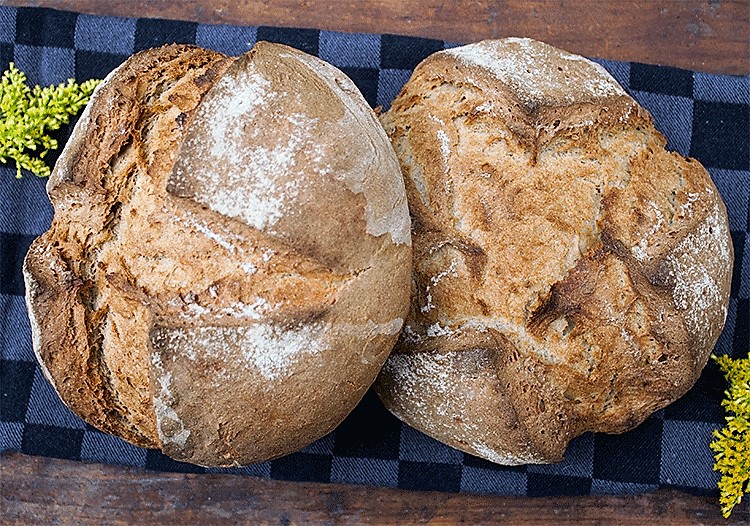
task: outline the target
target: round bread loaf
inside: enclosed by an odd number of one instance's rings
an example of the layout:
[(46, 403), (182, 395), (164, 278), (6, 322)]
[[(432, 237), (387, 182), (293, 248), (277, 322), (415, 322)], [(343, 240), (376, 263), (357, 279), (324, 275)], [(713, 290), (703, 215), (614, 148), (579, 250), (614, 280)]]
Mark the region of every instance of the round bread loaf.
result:
[(382, 121), (401, 162), (412, 220), (414, 249), (413, 301), (401, 338), (375, 385), (386, 406), (403, 421), (452, 446), (500, 464), (545, 463), (561, 460), (569, 440), (585, 431), (624, 432), (685, 393), (695, 383), (722, 329), (727, 310), (733, 259), (725, 206), (705, 169), (696, 161), (665, 151), (665, 138), (655, 130), (651, 118), (601, 66), (534, 40), (513, 38), (479, 43), (435, 53), (420, 64)]
[(55, 213), (51, 228), (31, 245), (24, 268), (34, 347), (43, 370), (68, 407), (92, 425), (141, 446), (159, 448), (175, 459), (208, 466), (242, 465), (294, 452), (332, 430), (364, 395), (390, 352), (408, 310), (411, 256), (410, 223), (398, 162), (380, 124), (353, 83), (343, 73), (316, 58), (284, 46), (261, 42), (245, 55), (235, 59), (195, 47), (174, 45), (139, 53), (115, 70), (97, 89), (54, 169), (47, 188)]

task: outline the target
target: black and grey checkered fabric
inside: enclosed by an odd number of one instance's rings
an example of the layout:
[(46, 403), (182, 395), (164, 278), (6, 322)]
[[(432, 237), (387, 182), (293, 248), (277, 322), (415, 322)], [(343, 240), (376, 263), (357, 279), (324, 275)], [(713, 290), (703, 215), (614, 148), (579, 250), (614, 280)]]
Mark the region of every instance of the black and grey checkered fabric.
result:
[[(698, 492), (714, 492), (718, 476), (712, 471), (711, 433), (722, 424), (723, 377), (712, 362), (689, 394), (624, 435), (585, 434), (572, 442), (563, 463), (545, 466), (501, 467), (451, 449), (398, 422), (371, 393), (334, 432), (294, 455), (240, 469), (208, 470), (174, 462), (157, 451), (141, 449), (91, 428), (65, 408), (41, 373), (33, 357), (20, 268), (24, 254), (33, 238), (47, 229), (53, 214), (44, 190), (45, 181), (28, 174), (18, 181), (13, 166), (0, 166), (0, 449), (62, 458), (139, 466), (154, 470), (234, 472), (287, 480), (357, 483), (413, 489), (524, 495), (623, 494), (671, 486)], [(99, 17), (50, 10), (1, 7), (0, 12), (0, 65), (4, 70), (12, 59), (34, 84), (47, 85), (74, 77), (80, 81), (103, 77), (135, 51), (171, 42), (193, 43), (230, 54), (246, 52), (258, 39), (282, 42), (319, 56), (340, 68), (352, 78), (371, 105), (388, 106), (421, 58), (448, 45), (444, 42), (387, 35), (343, 34), (318, 30), (215, 26), (172, 21)], [(670, 148), (698, 159), (708, 168), (728, 206), (736, 258), (727, 323), (716, 349), (716, 354), (748, 355), (750, 287), (750, 243), (746, 243), (750, 220), (750, 77), (719, 76), (648, 65), (601, 61), (604, 66), (654, 117), (658, 127), (668, 138)]]

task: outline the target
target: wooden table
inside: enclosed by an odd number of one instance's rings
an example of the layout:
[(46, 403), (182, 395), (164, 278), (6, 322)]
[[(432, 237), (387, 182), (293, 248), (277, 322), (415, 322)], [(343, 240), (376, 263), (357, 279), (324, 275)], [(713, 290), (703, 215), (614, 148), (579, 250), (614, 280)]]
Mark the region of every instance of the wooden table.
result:
[[(272, 481), (243, 476), (154, 473), (136, 469), (7, 454), (0, 458), (0, 523), (5, 524), (308, 524), (413, 524), (496, 523), (519, 524), (750, 524), (750, 506), (746, 501), (735, 509), (731, 521), (722, 520), (715, 499), (691, 496), (671, 489), (635, 496), (520, 498), (403, 491), (384, 488)], [(95, 14), (168, 18), (209, 23), (306, 27), (344, 31), (405, 34), (462, 42), (512, 35), (534, 37), (587, 56), (658, 64), (719, 73), (750, 75), (750, 0), (676, 0), (648, 1), (600, 0), (462, 0), (446, 1), (424, 0), (329, 0), (311, 1), (269, 0), (0, 0), (0, 5), (44, 6)]]
[(388, 33), (427, 37), (461, 43), (507, 36), (526, 36), (536, 38), (585, 56), (672, 66), (717, 73), (750, 74), (750, 0), (383, 0), (26, 0), (0, 0), (0, 4), (50, 7), (94, 14), (166, 18), (211, 23), (304, 27), (351, 32)]

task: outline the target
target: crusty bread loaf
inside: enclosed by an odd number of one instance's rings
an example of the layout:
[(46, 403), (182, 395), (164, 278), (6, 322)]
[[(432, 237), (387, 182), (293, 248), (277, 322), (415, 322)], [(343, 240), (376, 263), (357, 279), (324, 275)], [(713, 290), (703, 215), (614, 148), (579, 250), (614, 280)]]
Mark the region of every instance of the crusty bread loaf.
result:
[(398, 163), (382, 128), (353, 83), (341, 72), (315, 58), (285, 46), (260, 42), (248, 53), (236, 59), (194, 47), (175, 45), (139, 53), (124, 63), (99, 86), (57, 164), (47, 187), (55, 212), (51, 228), (31, 245), (24, 268), (35, 350), (45, 374), (71, 409), (91, 424), (141, 446), (157, 447), (176, 459), (211, 466), (241, 465), (296, 451), (334, 428), (364, 395), (389, 353), (408, 309), (411, 255), (409, 217)]
[(386, 406), (406, 423), (452, 446), (500, 464), (542, 463), (560, 461), (570, 439), (586, 431), (624, 432), (686, 392), (697, 379), (721, 331), (727, 312), (733, 257), (725, 207), (706, 170), (696, 161), (665, 151), (665, 139), (654, 128), (651, 117), (600, 66), (529, 38), (480, 42), (434, 54), (422, 62), (382, 120), (402, 165), (412, 219), (414, 248), (413, 303), (400, 340), (375, 385)]

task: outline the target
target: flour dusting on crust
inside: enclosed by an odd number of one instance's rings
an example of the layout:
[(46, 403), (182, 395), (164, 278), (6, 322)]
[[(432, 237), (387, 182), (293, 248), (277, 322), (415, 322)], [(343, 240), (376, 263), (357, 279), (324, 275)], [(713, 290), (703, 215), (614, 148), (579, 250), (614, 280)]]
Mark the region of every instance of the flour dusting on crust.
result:
[(244, 328), (241, 333), (244, 358), (256, 367), (267, 380), (274, 380), (291, 375), (294, 369), (294, 365), (301, 355), (309, 355), (318, 354), (324, 350), (324, 346), (319, 334), (324, 333), (323, 327), (315, 325), (307, 325), (296, 329), (284, 330), (269, 324), (259, 324)]
[(700, 226), (679, 243), (667, 261), (671, 268), (670, 274), (675, 281), (673, 296), (674, 303), (677, 308), (685, 311), (685, 319), (688, 330), (703, 344), (716, 338), (714, 317), (711, 312), (722, 308), (722, 320), (726, 317), (727, 307), (722, 297), (722, 281), (727, 278), (728, 270), (726, 263), (730, 258), (728, 239), (729, 233), (724, 216), (717, 203), (714, 209)]
[(186, 428), (173, 407), (175, 400), (170, 388), (171, 384), (172, 374), (166, 372), (159, 353), (153, 353), (151, 357), (155, 381), (158, 383), (158, 389), (155, 390), (153, 398), (155, 412), (157, 423), (157, 431), (162, 444), (172, 444), (176, 445), (180, 448), (184, 448), (190, 433)]
[[(417, 419), (428, 433), (450, 431), (456, 443), (450, 444), (481, 457), (501, 464), (515, 465), (541, 461), (539, 456), (528, 450), (520, 455), (509, 454), (487, 444), (494, 441), (492, 435), (483, 435), (483, 424), (478, 421), (480, 408), (477, 402), (486, 396), (485, 390), (489, 385), (489, 371), (482, 367), (468, 374), (460, 364), (462, 352), (423, 352), (391, 355), (382, 370), (398, 388), (398, 395), (406, 405), (411, 416)], [(398, 416), (401, 404), (397, 401), (388, 407)]]
[[(339, 125), (344, 129), (357, 129), (368, 136), (373, 144), (384, 146), (373, 148), (372, 157), (365, 162), (365, 169), (344, 173), (333, 173), (332, 175), (346, 184), (347, 188), (354, 193), (362, 193), (365, 197), (365, 217), (368, 233), (374, 236), (389, 234), (395, 244), (404, 244), (411, 245), (411, 225), (398, 161), (389, 146), (389, 141), (373, 113), (352, 81), (330, 65), (315, 57), (298, 52), (280, 53), (283, 58), (296, 60), (306, 65), (333, 91), (338, 95), (346, 110)], [(393, 175), (393, 180), (385, 184), (377, 178), (369, 176), (368, 164), (375, 165), (386, 165), (389, 173)], [(381, 168), (378, 172), (382, 174), (387, 172)]]
[(480, 457), (498, 464), (514, 466), (532, 463), (540, 463), (545, 461), (541, 456), (535, 455), (529, 452), (526, 456), (521, 456), (499, 451), (482, 442), (477, 441), (470, 444), (471, 449)]
[[(200, 107), (193, 129), (205, 129), (205, 133), (189, 133), (182, 150), (191, 152), (191, 156), (181, 156), (176, 164), (172, 177), (178, 186), (185, 181), (192, 181), (195, 193), (194, 199), (213, 211), (229, 217), (239, 219), (256, 229), (267, 231), (278, 222), (286, 211), (293, 208), (293, 203), (304, 183), (304, 178), (290, 178), (300, 152), (312, 145), (314, 128), (317, 120), (298, 113), (291, 113), (279, 117), (291, 124), (292, 134), (264, 134), (264, 130), (254, 124), (271, 102), (288, 95), (272, 89), (271, 81), (262, 74), (250, 59), (235, 63), (233, 74), (222, 77), (213, 88)], [(208, 146), (205, 140), (206, 134), (212, 139)], [(269, 143), (270, 137), (277, 138)]]
[(255, 112), (276, 95), (270, 89), (271, 83), (256, 71), (254, 65), (250, 62), (245, 69), (237, 71), (236, 76), (225, 76), (220, 79), (214, 89), (222, 91), (226, 96), (215, 97), (206, 102), (209, 111), (216, 114), (217, 118), (211, 121), (210, 128), (212, 143), (211, 152), (215, 157), (228, 156), (235, 158), (241, 154), (232, 147), (247, 132), (241, 124), (244, 120), (251, 119)]
[[(244, 365), (249, 371), (254, 370), (267, 380), (274, 381), (289, 377), (294, 373), (295, 365), (300, 358), (321, 353), (326, 347), (326, 341), (329, 327), (319, 324), (311, 324), (293, 328), (287, 328), (260, 321), (250, 325), (234, 327), (206, 326), (182, 329), (161, 329), (157, 337), (159, 346), (175, 349), (193, 361), (200, 362), (220, 359), (222, 363), (236, 363), (237, 359), (244, 360)], [(228, 375), (227, 370), (217, 370), (218, 375)]]
[(383, 369), (383, 373), (392, 378), (393, 383), (398, 386), (398, 394), (409, 400), (409, 405), (414, 407), (419, 418), (427, 418), (429, 413), (434, 411), (439, 413), (442, 406), (434, 407), (425, 400), (431, 396), (439, 396), (444, 399), (454, 399), (458, 394), (459, 383), (446, 363), (451, 360), (450, 353), (416, 353), (414, 354), (395, 354), (390, 356)]
[[(565, 52), (541, 42), (526, 38), (507, 38), (502, 40), (490, 40), (450, 49), (442, 52), (456, 57), (465, 63), (478, 66), (490, 72), (499, 80), (513, 90), (515, 94), (525, 102), (531, 104), (537, 104), (550, 99), (554, 99), (566, 104), (586, 101), (597, 98), (627, 95), (606, 70), (599, 65), (583, 57)], [(557, 65), (553, 58), (564, 61), (575, 62), (575, 67), (570, 69)]]

